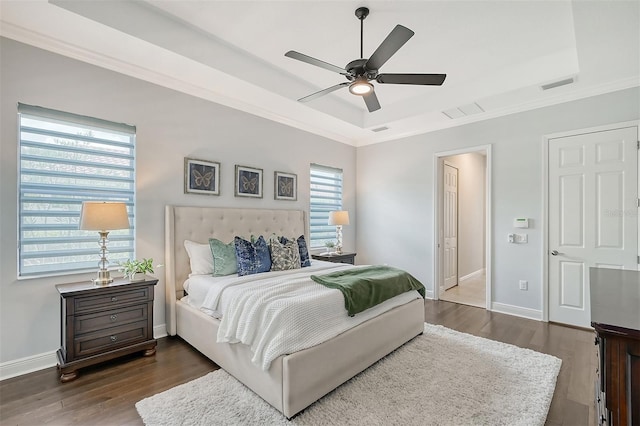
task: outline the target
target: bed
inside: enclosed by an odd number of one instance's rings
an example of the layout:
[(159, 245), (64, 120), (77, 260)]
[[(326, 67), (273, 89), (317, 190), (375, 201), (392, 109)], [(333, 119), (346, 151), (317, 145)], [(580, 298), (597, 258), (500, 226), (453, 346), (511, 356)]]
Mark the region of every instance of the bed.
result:
[(178, 335), (253, 391), (289, 419), (329, 392), (422, 332), (424, 327), (424, 302), (418, 298), (391, 309), (315, 346), (275, 358), (266, 371), (251, 362), (252, 352), (248, 346), (242, 344), (217, 343), (216, 337), (221, 321), (193, 307), (181, 300), (185, 293), (183, 286), (190, 273), (189, 258), (184, 246), (184, 240), (206, 243), (210, 237), (231, 242), (235, 236), (267, 235), (304, 236), (308, 238), (304, 210), (249, 209), (178, 206), (168, 205), (165, 212), (165, 296), (167, 331), (169, 335)]

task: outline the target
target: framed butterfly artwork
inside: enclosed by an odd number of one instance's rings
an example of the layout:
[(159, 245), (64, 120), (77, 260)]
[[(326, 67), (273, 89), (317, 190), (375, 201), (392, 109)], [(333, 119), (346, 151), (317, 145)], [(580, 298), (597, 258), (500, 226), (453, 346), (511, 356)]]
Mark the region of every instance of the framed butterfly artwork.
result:
[(235, 196), (240, 197), (244, 197), (263, 198), (263, 169), (237, 165), (235, 167)]
[(185, 193), (190, 193), (210, 195), (219, 195), (220, 181), (220, 163), (188, 158), (184, 158), (185, 176)]
[(274, 189), (274, 198), (277, 200), (284, 200), (297, 201), (297, 176), (294, 174), (276, 171), (274, 175), (275, 188)]

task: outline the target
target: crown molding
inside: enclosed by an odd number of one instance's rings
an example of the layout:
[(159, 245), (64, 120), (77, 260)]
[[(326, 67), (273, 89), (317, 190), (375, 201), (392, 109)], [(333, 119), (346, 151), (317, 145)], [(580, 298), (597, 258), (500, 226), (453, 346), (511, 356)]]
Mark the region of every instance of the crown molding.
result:
[[(221, 93), (176, 77), (162, 73), (150, 68), (133, 64), (93, 50), (87, 49), (5, 21), (0, 21), (0, 36), (8, 38), (38, 48), (148, 82), (207, 100), (257, 116), (311, 133), (345, 144), (355, 146), (357, 139), (342, 134), (330, 131), (323, 127), (317, 126), (300, 118), (293, 118), (274, 111), (263, 108), (251, 103), (243, 101), (238, 98), (227, 96)], [(277, 97), (278, 103), (294, 103), (294, 108), (298, 107), (298, 103), (269, 92), (259, 87), (255, 87), (256, 91), (264, 92), (265, 96)], [(301, 110), (308, 116), (321, 114), (326, 121), (340, 121), (329, 115), (315, 111)], [(216, 70), (207, 69), (219, 74), (223, 74)], [(342, 127), (357, 127), (349, 124)], [(228, 79), (234, 77), (224, 74)], [(180, 58), (191, 62), (196, 63), (185, 58)], [(196, 66), (205, 67), (201, 63)]]
[(358, 146), (362, 146), (386, 142), (455, 127), (510, 115), (582, 99), (614, 92), (640, 86), (640, 77), (636, 76), (592, 86), (542, 99), (537, 99), (506, 107), (488, 111), (483, 113), (459, 118), (449, 122), (439, 123), (419, 131), (413, 131), (396, 134), (391, 138), (380, 137), (369, 141), (361, 141)]
[[(345, 123), (329, 115), (312, 109), (300, 108), (297, 102), (272, 93), (256, 86), (250, 88), (256, 98), (267, 99), (274, 108), (268, 109), (258, 106), (257, 102), (248, 102), (211, 89), (153, 69), (135, 64), (49, 36), (45, 34), (4, 21), (0, 21), (0, 35), (26, 44), (90, 64), (204, 99), (285, 125), (342, 143), (357, 147), (386, 142), (464, 125), (599, 95), (640, 86), (640, 77), (637, 76), (587, 87), (488, 111), (404, 132), (398, 132), (386, 135)], [(226, 79), (236, 78), (207, 67), (209, 73), (214, 72)], [(197, 67), (206, 67), (183, 57), (179, 57)], [(238, 83), (250, 87), (250, 83), (238, 80)], [(391, 128), (395, 127), (394, 122), (384, 124)], [(343, 132), (330, 130), (340, 128)]]

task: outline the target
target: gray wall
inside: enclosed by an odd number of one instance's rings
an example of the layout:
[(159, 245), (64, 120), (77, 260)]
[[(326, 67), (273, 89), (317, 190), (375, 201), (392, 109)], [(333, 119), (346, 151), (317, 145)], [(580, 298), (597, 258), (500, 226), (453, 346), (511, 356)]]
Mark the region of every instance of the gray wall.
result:
[[(54, 284), (88, 279), (92, 274), (21, 280), (17, 279), (16, 237), (17, 233), (17, 103), (21, 102), (133, 125), (137, 125), (137, 196), (136, 245), (137, 257), (152, 257), (160, 264), (164, 255), (164, 208), (166, 204), (292, 209), (309, 210), (309, 166), (312, 162), (344, 169), (344, 208), (349, 210), (355, 224), (355, 148), (219, 105), (2, 38), (0, 42), (1, 87), (0, 198), (0, 365), (25, 357), (41, 356), (56, 361), (51, 355), (59, 346), (59, 300)], [(221, 196), (215, 197), (183, 193), (183, 162), (184, 156), (221, 162)], [(234, 198), (233, 176), (235, 163), (264, 169), (264, 199)], [(273, 171), (296, 173), (298, 177), (298, 201), (274, 201), (273, 196)], [(164, 325), (164, 278), (161, 270), (155, 275), (161, 279), (156, 289), (154, 320), (155, 327)], [(355, 226), (346, 226), (344, 230), (345, 250), (355, 250)]]
[[(59, 345), (59, 303), (54, 284), (88, 279), (92, 274), (22, 280), (16, 279), (17, 191), (17, 101), (137, 125), (137, 257), (163, 258), (163, 206), (167, 204), (308, 209), (309, 163), (314, 162), (344, 169), (345, 208), (350, 211), (353, 225), (345, 227), (345, 250), (358, 250), (358, 263), (387, 263), (409, 270), (432, 291), (433, 209), (433, 153), (486, 144), (493, 144), (493, 234), (486, 236), (493, 241), (493, 303), (540, 311), (542, 304), (542, 232), (542, 139), (544, 134), (636, 119), (640, 118), (638, 88), (357, 149), (212, 103), (67, 58), (0, 38), (0, 127), (0, 367), (21, 362), (21, 358), (36, 358), (34, 366), (56, 362), (52, 354)], [(183, 160), (184, 156), (221, 161), (222, 181), (220, 197), (183, 194)], [(260, 200), (233, 197), (233, 175), (234, 163), (264, 168), (264, 197)], [(298, 202), (273, 201), (273, 174), (275, 170), (298, 174)], [(514, 217), (532, 217), (528, 245), (510, 245), (505, 241)], [(164, 325), (164, 278), (160, 271), (154, 323)], [(518, 279), (529, 280), (529, 292), (518, 291)]]
[[(493, 159), (492, 184), (492, 233), (487, 236), (493, 244), (492, 260), (493, 279), (492, 288), (493, 308), (509, 312), (539, 315), (542, 309), (543, 261), (542, 257), (543, 138), (545, 134), (640, 119), (640, 95), (638, 87), (621, 91), (403, 139), (359, 148), (357, 154), (358, 258), (362, 263), (388, 263), (408, 270), (424, 283), (428, 291), (433, 291), (433, 270), (432, 263), (434, 243), (433, 226), (433, 175), (434, 154), (483, 145), (491, 144)], [(515, 217), (527, 217), (532, 219), (532, 226), (528, 230), (529, 244), (516, 245), (507, 243), (507, 234), (514, 231), (512, 224)], [(529, 291), (520, 291), (517, 282), (522, 279), (529, 281)]]

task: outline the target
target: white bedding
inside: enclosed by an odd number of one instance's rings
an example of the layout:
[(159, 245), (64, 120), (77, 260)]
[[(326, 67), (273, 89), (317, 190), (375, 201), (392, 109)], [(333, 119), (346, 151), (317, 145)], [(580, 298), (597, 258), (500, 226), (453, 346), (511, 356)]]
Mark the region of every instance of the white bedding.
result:
[(352, 317), (348, 317), (342, 294), (339, 290), (327, 288), (310, 280), (310, 275), (327, 273), (355, 267), (351, 265), (314, 261), (311, 267), (287, 271), (271, 272), (240, 277), (234, 275), (225, 277), (191, 276), (184, 285), (189, 294), (187, 300), (189, 304), (212, 316), (222, 318), (217, 337), (217, 342), (242, 343), (251, 348), (253, 355), (252, 362), (266, 371), (275, 358), (320, 344), (382, 313), (421, 297), (415, 290), (397, 296)]
[(225, 276), (214, 277), (210, 274), (202, 275), (191, 275), (185, 282), (183, 287), (189, 296), (186, 300), (188, 304), (217, 319), (221, 318), (228, 299), (224, 298), (220, 299), (221, 294), (226, 287), (267, 277), (283, 276), (307, 272), (311, 275), (317, 273), (329, 273), (344, 265), (342, 264), (313, 260), (310, 267), (294, 270), (276, 271), (240, 277), (236, 274)]

